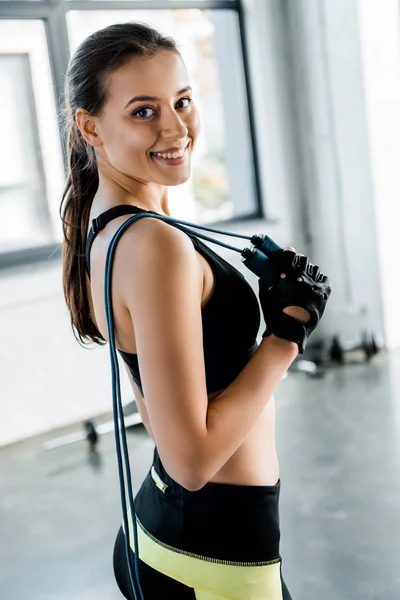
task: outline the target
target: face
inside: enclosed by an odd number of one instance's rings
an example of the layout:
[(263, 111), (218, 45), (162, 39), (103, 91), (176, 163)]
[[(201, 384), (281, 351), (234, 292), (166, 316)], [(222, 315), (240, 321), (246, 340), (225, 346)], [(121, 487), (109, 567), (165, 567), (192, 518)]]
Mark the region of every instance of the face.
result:
[[(96, 128), (100, 145), (96, 147), (96, 154), (120, 172), (135, 179), (170, 186), (184, 183), (190, 177), (191, 157), (200, 129), (199, 115), (189, 88), (188, 77), (184, 63), (177, 53), (170, 51), (164, 51), (151, 58), (135, 58), (111, 74), (108, 80), (108, 98), (101, 116), (96, 117)], [(155, 153), (169, 154), (178, 153), (176, 157), (161, 156)]]

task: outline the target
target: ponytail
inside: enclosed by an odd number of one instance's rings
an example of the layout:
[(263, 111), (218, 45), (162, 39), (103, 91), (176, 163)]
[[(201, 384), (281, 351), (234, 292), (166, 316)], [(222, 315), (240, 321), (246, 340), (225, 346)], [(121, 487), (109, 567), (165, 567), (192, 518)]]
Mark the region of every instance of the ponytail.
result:
[(91, 319), (89, 302), (87, 292), (87, 278), (85, 256), (86, 235), (89, 227), (89, 217), (91, 205), (98, 186), (99, 178), (93, 148), (84, 141), (74, 120), (69, 132), (67, 144), (69, 161), (67, 182), (62, 197), (60, 212), (64, 237), (62, 252), (62, 260), (63, 266), (62, 277), (65, 300), (70, 313), (71, 323), (74, 335), (82, 344), (92, 341), (98, 344), (104, 344), (105, 340)]

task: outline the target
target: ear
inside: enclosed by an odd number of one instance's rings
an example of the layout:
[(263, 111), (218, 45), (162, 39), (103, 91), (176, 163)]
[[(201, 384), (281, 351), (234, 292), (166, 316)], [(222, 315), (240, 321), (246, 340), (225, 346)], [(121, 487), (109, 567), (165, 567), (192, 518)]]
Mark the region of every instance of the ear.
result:
[(102, 141), (96, 126), (96, 122), (95, 118), (90, 115), (86, 110), (80, 108), (76, 110), (75, 117), (76, 122), (79, 129), (83, 137), (87, 143), (94, 147), (102, 146)]

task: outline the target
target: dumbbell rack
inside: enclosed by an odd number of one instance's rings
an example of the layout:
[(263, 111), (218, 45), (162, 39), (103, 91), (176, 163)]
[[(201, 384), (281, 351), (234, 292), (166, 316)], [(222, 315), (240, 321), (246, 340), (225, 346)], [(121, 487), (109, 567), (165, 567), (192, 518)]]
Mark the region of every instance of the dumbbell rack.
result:
[[(64, 435), (45, 442), (42, 444), (43, 450), (51, 450), (59, 448), (85, 440), (89, 443), (90, 447), (94, 450), (97, 443), (98, 435), (100, 435), (114, 431), (114, 421), (111, 420), (96, 426), (92, 420), (89, 420), (84, 423), (84, 427), (79, 431)], [(124, 407), (124, 419), (125, 427), (131, 427), (142, 423), (142, 419), (137, 407), (136, 403), (134, 400)]]

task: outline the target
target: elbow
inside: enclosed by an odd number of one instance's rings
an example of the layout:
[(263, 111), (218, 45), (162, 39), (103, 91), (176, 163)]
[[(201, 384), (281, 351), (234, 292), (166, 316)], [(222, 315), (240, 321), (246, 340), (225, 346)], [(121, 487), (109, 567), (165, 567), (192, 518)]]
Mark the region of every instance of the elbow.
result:
[(201, 480), (194, 475), (193, 470), (188, 477), (187, 473), (185, 477), (178, 477), (180, 478), (175, 480), (184, 488), (188, 491), (192, 492), (199, 491), (205, 484), (201, 482)]
[(192, 492), (196, 492), (202, 489), (203, 486), (204, 488), (205, 483), (200, 483), (199, 481), (193, 482), (192, 480), (189, 484), (189, 482), (185, 482), (185, 485), (182, 485), (187, 491)]
[(175, 461), (175, 465), (170, 465), (168, 461), (164, 459), (160, 456), (162, 462), (167, 472), (174, 481), (183, 488), (188, 491), (198, 491), (205, 484), (201, 484), (200, 479), (196, 475), (192, 465), (189, 469), (188, 465), (180, 466), (178, 469)]
[(197, 470), (194, 468), (192, 463), (189, 465), (186, 464), (178, 473), (175, 472), (174, 480), (185, 489), (190, 492), (199, 491), (206, 483), (204, 479), (198, 475)]
[(200, 491), (204, 486), (206, 482), (202, 482), (202, 483), (197, 482), (194, 486), (194, 484), (189, 487), (185, 488), (189, 491), (194, 492)]
[(172, 478), (182, 487), (188, 491), (199, 491), (205, 484), (208, 480), (204, 475), (204, 460), (200, 461), (200, 457), (203, 457), (203, 452), (193, 447), (182, 448), (181, 443), (177, 454), (178, 447), (174, 444), (173, 453), (168, 453), (162, 452), (162, 450), (158, 445), (158, 451), (162, 462), (166, 470)]
[(186, 471), (186, 476), (182, 485), (186, 489), (193, 492), (201, 490), (206, 484), (209, 479), (205, 477), (203, 473), (200, 475), (196, 470), (192, 468), (189, 472), (189, 476)]

